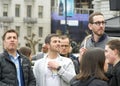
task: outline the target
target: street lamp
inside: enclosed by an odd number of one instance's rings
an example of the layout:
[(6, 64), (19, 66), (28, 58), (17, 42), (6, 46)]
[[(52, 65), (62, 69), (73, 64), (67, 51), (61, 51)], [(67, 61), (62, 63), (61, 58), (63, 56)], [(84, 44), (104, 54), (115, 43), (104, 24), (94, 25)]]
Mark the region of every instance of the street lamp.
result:
[(65, 0), (65, 34), (68, 35), (69, 34), (67, 22), (67, 0)]

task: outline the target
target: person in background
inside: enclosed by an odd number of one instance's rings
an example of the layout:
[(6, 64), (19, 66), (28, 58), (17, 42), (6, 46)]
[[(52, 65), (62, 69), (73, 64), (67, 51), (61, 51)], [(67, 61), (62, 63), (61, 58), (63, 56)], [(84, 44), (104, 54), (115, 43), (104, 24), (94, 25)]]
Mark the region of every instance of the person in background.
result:
[(20, 47), (19, 50), (19, 52), (23, 54), (24, 55), (29, 58), (30, 62), (31, 60), (32, 51), (31, 48), (27, 47)]
[[(110, 41), (106, 44), (105, 49), (105, 55), (108, 61), (108, 63), (113, 65), (113, 69), (112, 67), (111, 71), (107, 72), (108, 74), (106, 75), (110, 75), (107, 77), (110, 79), (109, 82), (109, 86), (120, 86), (120, 40), (116, 39)], [(111, 74), (111, 78), (110, 76)]]
[(73, 61), (75, 69), (76, 75), (79, 71), (79, 67), (78, 69), (79, 63), (78, 58), (72, 54), (72, 48), (69, 37), (65, 35), (61, 35), (63, 36), (60, 36), (60, 52), (59, 50), (60, 55), (71, 59)]
[(42, 46), (41, 52), (40, 52), (37, 54), (32, 56), (32, 60), (36, 60), (40, 59), (44, 57), (44, 55), (46, 55), (48, 51), (48, 48), (46, 44), (44, 43)]
[[(108, 66), (105, 65), (106, 61), (105, 63), (106, 60), (104, 52), (104, 50), (100, 48), (92, 48), (94, 49), (89, 49), (84, 52), (80, 61), (80, 73), (75, 76), (71, 81), (70, 83), (72, 84), (69, 86), (108, 86), (108, 82), (107, 84), (108, 79), (105, 75), (104, 73), (106, 70), (106, 67)], [(104, 66), (105, 66), (106, 66), (105, 68)]]
[[(105, 32), (105, 23), (106, 25), (105, 19), (103, 14), (99, 12), (96, 12), (92, 13), (89, 17), (89, 22), (88, 26), (89, 28), (92, 32), (92, 34), (91, 34), (86, 37), (85, 38), (81, 44), (80, 49), (82, 49), (82, 51), (84, 51), (88, 49), (93, 48), (99, 47), (100, 48), (105, 49), (105, 46), (108, 41), (112, 40), (112, 38), (108, 36)], [(112, 65), (109, 64), (108, 72), (110, 69), (111, 71)]]
[(42, 58), (36, 61), (34, 66), (33, 68), (34, 74), (36, 78), (36, 80), (37, 86), (70, 86), (70, 80), (76, 75), (75, 72), (74, 66), (72, 60), (70, 59), (59, 55), (60, 41), (59, 35), (55, 34), (50, 34), (45, 38), (45, 42), (48, 47), (48, 51), (47, 55), (44, 56), (44, 58)]
[(99, 12), (96, 12), (92, 13), (89, 17), (89, 22), (88, 26), (91, 31), (92, 31), (92, 34), (87, 36), (81, 44), (81, 47), (79, 48), (84, 48), (89, 49), (90, 48), (99, 47), (104, 49), (106, 44), (110, 39), (111, 41), (111, 39), (105, 32), (105, 27), (106, 21), (105, 23), (104, 15), (101, 13)]
[(36, 86), (36, 82), (31, 66), (31, 64), (28, 58), (27, 58), (23, 55), (17, 50), (18, 42), (18, 33), (13, 29), (9, 29), (11, 30), (7, 30), (3, 35), (2, 38), (3, 42), (3, 46), (4, 50), (0, 55), (0, 86)]

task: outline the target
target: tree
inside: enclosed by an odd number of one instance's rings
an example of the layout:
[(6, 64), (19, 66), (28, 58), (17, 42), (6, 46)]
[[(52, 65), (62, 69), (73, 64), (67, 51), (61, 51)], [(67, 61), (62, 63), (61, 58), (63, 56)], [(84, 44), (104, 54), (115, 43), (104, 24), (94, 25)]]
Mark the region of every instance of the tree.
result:
[(36, 36), (33, 32), (31, 36), (32, 37), (29, 37), (25, 36), (24, 39), (28, 41), (27, 42), (30, 46), (31, 50), (32, 48), (32, 53), (35, 54), (36, 54), (35, 46), (38, 44), (41, 39), (40, 38), (36, 40), (35, 41), (35, 36)]

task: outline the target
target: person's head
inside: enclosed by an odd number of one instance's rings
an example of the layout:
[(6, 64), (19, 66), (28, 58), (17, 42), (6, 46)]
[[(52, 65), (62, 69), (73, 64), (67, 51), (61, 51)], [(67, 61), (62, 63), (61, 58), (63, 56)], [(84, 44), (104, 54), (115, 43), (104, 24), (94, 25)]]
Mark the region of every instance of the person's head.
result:
[(48, 48), (46, 44), (44, 43), (42, 46), (41, 52), (46, 53), (48, 52)]
[(3, 43), (4, 50), (5, 48), (6, 50), (11, 52), (12, 51), (16, 51), (18, 44), (18, 33), (13, 29), (9, 29), (11, 30), (8, 30), (4, 33), (2, 37)]
[(96, 76), (94, 77), (99, 78), (103, 80), (107, 80), (107, 79), (104, 74), (104, 71), (105, 59), (106, 61), (105, 57), (104, 50), (100, 48), (91, 48), (93, 49), (89, 49), (84, 52), (81, 59), (80, 64), (80, 73), (78, 77), (78, 79), (82, 79), (81, 80), (87, 79), (91, 76)]
[(31, 56), (32, 52), (31, 48), (27, 47), (21, 47), (20, 49), (19, 47), (19, 52), (23, 54), (24, 55), (29, 58), (30, 62), (31, 60)]
[(70, 53), (70, 48), (71, 44), (70, 46), (70, 41), (69, 37), (65, 36), (67, 35), (63, 35), (61, 36), (60, 37), (60, 52), (59, 53), (66, 56)]
[(45, 39), (45, 44), (47, 45), (48, 49), (48, 51), (54, 51), (57, 52), (55, 51), (59, 52), (60, 44), (60, 40), (59, 35), (55, 34), (49, 34)]
[(115, 65), (120, 59), (120, 40), (116, 39), (110, 41), (106, 44), (105, 49), (105, 55), (108, 60), (109, 63)]
[(89, 17), (89, 22), (88, 26), (89, 28), (93, 33), (93, 35), (102, 36), (105, 30), (105, 20), (103, 14), (99, 12), (96, 12), (92, 13)]

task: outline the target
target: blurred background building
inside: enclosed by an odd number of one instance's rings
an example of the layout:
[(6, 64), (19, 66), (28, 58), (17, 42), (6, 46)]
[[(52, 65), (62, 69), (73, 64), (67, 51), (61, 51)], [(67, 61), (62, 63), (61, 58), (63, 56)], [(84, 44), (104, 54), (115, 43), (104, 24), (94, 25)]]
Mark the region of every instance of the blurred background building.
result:
[[(106, 29), (106, 33), (107, 33), (111, 36), (116, 36), (120, 37), (119, 32), (120, 34), (120, 16), (119, 18), (120, 13), (120, 9), (114, 10), (110, 9), (110, 0), (0, 0), (0, 37), (2, 36), (5, 31), (12, 28), (17, 30), (16, 31), (19, 33), (19, 47), (24, 46), (28, 46), (30, 47), (33, 48), (34, 46), (36, 52), (35, 53), (40, 51), (43, 43), (44, 43), (44, 39), (48, 34), (53, 33), (62, 34), (66, 34), (70, 36), (71, 40), (78, 44), (80, 44), (84, 37), (89, 34), (88, 26), (87, 28), (89, 14), (90, 14), (95, 11), (98, 11), (103, 13), (107, 22)], [(0, 53), (2, 50), (2, 42), (1, 37), (0, 39)], [(35, 44), (32, 47), (31, 46), (31, 44)], [(118, 1), (118, 0), (114, 0), (116, 1)]]

